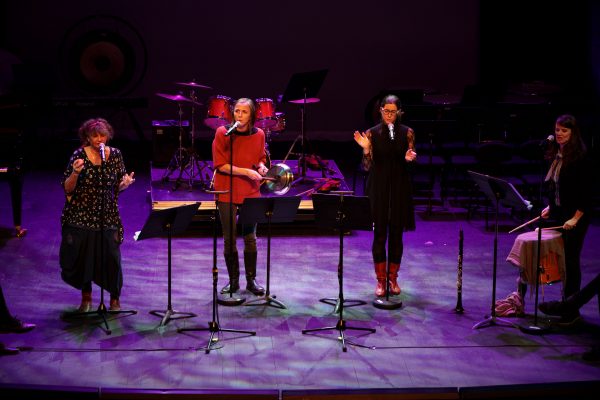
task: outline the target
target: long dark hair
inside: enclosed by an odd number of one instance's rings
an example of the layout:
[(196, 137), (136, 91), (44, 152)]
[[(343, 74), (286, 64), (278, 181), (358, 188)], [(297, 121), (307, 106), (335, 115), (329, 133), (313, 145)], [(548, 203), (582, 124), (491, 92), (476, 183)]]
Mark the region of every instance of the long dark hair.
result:
[[(571, 135), (569, 140), (563, 145), (562, 153), (563, 163), (566, 164), (570, 163), (584, 157), (587, 153), (587, 149), (582, 137), (580, 128), (575, 117), (569, 114), (564, 114), (557, 117), (555, 124), (571, 130)], [(553, 159), (559, 151), (559, 146), (555, 141), (553, 146), (551, 146), (546, 154), (546, 158)]]

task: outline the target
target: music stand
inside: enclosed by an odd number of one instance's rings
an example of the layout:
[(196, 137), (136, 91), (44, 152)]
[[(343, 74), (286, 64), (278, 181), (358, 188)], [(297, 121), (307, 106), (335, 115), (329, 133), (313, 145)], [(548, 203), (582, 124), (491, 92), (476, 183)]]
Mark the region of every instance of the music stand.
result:
[[(173, 310), (171, 301), (172, 297), (171, 293), (172, 283), (172, 250), (171, 252), (172, 235), (184, 232), (189, 225), (193, 217), (197, 211), (201, 203), (197, 202), (192, 204), (160, 210), (152, 211), (139, 234), (135, 237), (135, 241), (167, 235), (168, 251), (168, 297), (167, 308), (165, 311), (157, 310), (153, 310), (148, 313), (162, 318), (159, 327), (164, 327), (172, 319), (179, 319), (195, 317), (196, 314), (188, 312), (179, 312)], [(179, 317), (174, 317), (174, 315), (182, 315)]]
[(270, 296), (270, 260), (271, 238), (271, 223), (281, 223), (292, 222), (295, 218), (301, 199), (298, 195), (291, 197), (273, 197), (245, 198), (240, 210), (238, 222), (242, 224), (267, 223), (267, 251), (266, 288), (264, 297), (245, 302), (247, 306), (265, 305), (283, 309), (287, 308), (282, 302), (277, 300), (275, 295)]
[[(217, 200), (215, 197), (215, 207), (213, 211), (213, 261), (212, 274), (213, 278), (212, 299), (212, 319), (208, 324), (208, 328), (179, 328), (177, 332), (194, 331), (209, 331), (210, 334), (207, 346), (204, 347), (206, 355), (212, 350), (218, 348), (213, 345), (219, 339), (214, 337), (217, 332), (229, 332), (246, 333), (253, 337), (257, 332), (251, 331), (221, 328), (218, 321), (217, 291), (218, 275), (217, 258), (218, 206)], [(206, 193), (215, 195), (228, 193), (228, 190), (221, 191), (211, 190), (207, 190)]]
[(301, 141), (301, 154), (299, 166), (301, 167), (298, 179), (291, 184), (298, 183), (307, 181), (306, 174), (306, 153), (305, 149), (306, 137), (305, 127), (306, 119), (306, 104), (320, 102), (319, 98), (316, 97), (321, 87), (328, 72), (327, 68), (303, 73), (294, 73), (290, 79), (284, 92), (282, 97), (282, 101), (298, 104), (301, 104), (301, 131), (300, 136), (296, 138), (292, 144), (283, 162), (284, 162), (291, 153), (299, 137)]
[(352, 196), (350, 191), (340, 191), (336, 192), (332, 191), (331, 194), (314, 194), (312, 197), (315, 214), (315, 219), (318, 226), (329, 228), (336, 228), (339, 232), (339, 255), (338, 272), (339, 294), (339, 318), (336, 326), (302, 330), (303, 335), (310, 332), (329, 330), (338, 330), (340, 334), (338, 338), (342, 344), (343, 352), (347, 351), (345, 342), (344, 331), (348, 329), (375, 333), (376, 329), (370, 328), (352, 327), (348, 326), (343, 318), (344, 303), (343, 286), (343, 241), (344, 231), (348, 229), (371, 230), (373, 225), (370, 210), (370, 205), (369, 198), (365, 196)]
[(488, 326), (495, 325), (500, 325), (513, 327), (517, 327), (515, 324), (507, 320), (496, 317), (495, 309), (496, 295), (497, 263), (498, 229), (498, 225), (499, 205), (501, 204), (506, 207), (512, 207), (521, 211), (532, 209), (531, 203), (523, 198), (512, 184), (502, 179), (468, 170), (468, 173), (482, 191), (495, 206), (495, 227), (494, 231), (493, 268), (492, 298), (491, 309), (491, 315), (474, 325), (472, 329), (477, 329)]

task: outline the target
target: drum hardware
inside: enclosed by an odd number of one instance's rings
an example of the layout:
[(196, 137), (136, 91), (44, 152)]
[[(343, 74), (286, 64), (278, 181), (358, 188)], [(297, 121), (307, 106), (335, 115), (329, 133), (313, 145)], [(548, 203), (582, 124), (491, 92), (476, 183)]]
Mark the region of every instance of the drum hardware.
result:
[(181, 180), (184, 170), (187, 171), (188, 177), (188, 190), (191, 191), (193, 187), (194, 179), (197, 178), (200, 183), (201, 187), (205, 189), (209, 180), (209, 174), (206, 174), (206, 179), (203, 178), (202, 173), (206, 168), (211, 169), (210, 165), (206, 162), (199, 159), (195, 146), (195, 123), (196, 119), (195, 114), (195, 109), (194, 105), (198, 104), (194, 88), (203, 85), (194, 84), (194, 87), (191, 82), (186, 84), (186, 86), (192, 87), (189, 98), (192, 100), (191, 113), (191, 147), (188, 154), (189, 158), (186, 166), (184, 169), (180, 169), (180, 173), (173, 190), (176, 190), (181, 182)]
[(299, 165), (299, 177), (291, 184), (314, 181), (306, 178), (306, 162), (305, 156), (306, 137), (305, 124), (306, 120), (307, 104), (312, 104), (321, 101), (316, 96), (321, 87), (328, 72), (327, 69), (320, 70), (293, 74), (286, 88), (282, 97), (282, 101), (286, 101), (291, 103), (300, 105), (301, 127), (300, 135), (294, 140), (283, 162), (287, 160), (299, 138), (301, 145), (302, 161)]
[(172, 95), (161, 93), (156, 93), (157, 96), (176, 102), (178, 107), (178, 112), (179, 118), (178, 122), (179, 130), (179, 135), (178, 137), (179, 145), (168, 165), (161, 179), (163, 182), (167, 182), (171, 174), (178, 169), (180, 170), (180, 174), (188, 163), (187, 156), (188, 156), (187, 151), (183, 146), (183, 123), (182, 118), (183, 114), (182, 103), (187, 102), (192, 102), (192, 100), (182, 95), (183, 94)]
[[(194, 89), (191, 89), (189, 98), (180, 93), (174, 95), (162, 93), (155, 93), (160, 97), (176, 102), (178, 106), (179, 124), (179, 145), (167, 167), (161, 181), (168, 182), (171, 175), (175, 170), (179, 170), (179, 174), (172, 188), (173, 191), (177, 190), (181, 184), (184, 172), (187, 172), (188, 178), (188, 189), (191, 191), (193, 187), (194, 178), (199, 177), (203, 187), (206, 181), (202, 178), (202, 171), (206, 168), (210, 168), (208, 164), (199, 160), (194, 146), (195, 130), (195, 106), (203, 105), (197, 100)], [(183, 145), (183, 111), (182, 104), (188, 102), (191, 106), (191, 149), (185, 149)]]

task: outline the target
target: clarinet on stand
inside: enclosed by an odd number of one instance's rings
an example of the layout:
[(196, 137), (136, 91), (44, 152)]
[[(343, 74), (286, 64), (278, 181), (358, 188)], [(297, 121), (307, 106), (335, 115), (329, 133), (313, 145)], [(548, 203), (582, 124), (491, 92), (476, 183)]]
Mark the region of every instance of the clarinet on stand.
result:
[(457, 282), (457, 303), (454, 311), (458, 314), (463, 314), (464, 310), (462, 303), (462, 273), (463, 251), (463, 244), (464, 238), (462, 229), (460, 229), (459, 234), (459, 248), (458, 259)]

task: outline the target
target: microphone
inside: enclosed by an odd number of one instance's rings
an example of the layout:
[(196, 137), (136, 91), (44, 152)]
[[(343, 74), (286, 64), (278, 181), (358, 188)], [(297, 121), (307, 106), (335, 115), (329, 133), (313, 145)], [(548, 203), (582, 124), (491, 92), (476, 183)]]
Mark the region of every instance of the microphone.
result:
[(105, 159), (105, 145), (104, 143), (100, 143), (99, 147), (101, 158), (101, 159), (104, 163)]
[(227, 131), (225, 134), (225, 136), (229, 136), (233, 131), (234, 130), (240, 125), (240, 122), (238, 121), (236, 121)]
[(544, 146), (550, 143), (554, 142), (555, 138), (554, 139), (554, 135), (549, 135), (548, 137), (542, 140), (539, 144), (539, 146)]
[(390, 134), (390, 139), (393, 140), (394, 140), (394, 127), (393, 123), (389, 123), (388, 126), (388, 127)]

